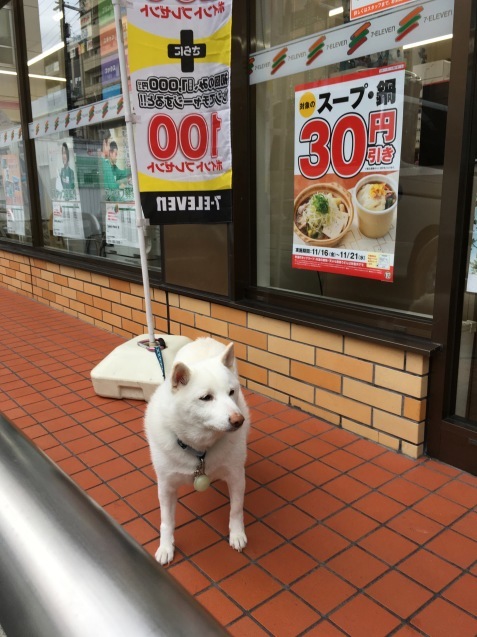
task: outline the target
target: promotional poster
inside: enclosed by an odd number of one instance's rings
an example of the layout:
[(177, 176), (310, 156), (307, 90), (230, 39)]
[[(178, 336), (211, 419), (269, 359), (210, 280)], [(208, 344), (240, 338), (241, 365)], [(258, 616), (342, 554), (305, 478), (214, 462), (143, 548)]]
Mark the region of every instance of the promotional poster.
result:
[(133, 201), (129, 203), (106, 203), (106, 243), (111, 244), (137, 248), (139, 246), (136, 222), (136, 213)]
[(403, 109), (404, 77), (404, 65), (399, 65), (362, 71), (296, 87), (295, 94), (295, 134), (293, 240), (292, 266), (296, 268), (337, 273), (391, 282), (393, 278), (396, 229), (398, 221), (398, 189)]
[(7, 227), (7, 232), (21, 236), (25, 236), (26, 232), (25, 225), (25, 214), (21, 182), (21, 173), (19, 159), (17, 155), (10, 154), (2, 155), (1, 164), (6, 211)]
[(231, 188), (230, 97), (231, 21), (232, 0), (205, 1), (193, 0), (186, 3), (175, 0), (140, 2), (135, 0), (127, 8), (129, 60), (133, 106), (136, 116), (135, 142), (141, 203), (145, 217), (153, 224), (175, 224), (231, 221)]
[(75, 239), (85, 239), (84, 235), (81, 206), (78, 187), (74, 152), (71, 138), (49, 143), (49, 157), (51, 173), (55, 175), (52, 197), (53, 217), (52, 231), (54, 236)]
[(80, 201), (52, 201), (53, 211), (53, 235), (57, 237), (61, 237), (73, 239), (85, 239)]

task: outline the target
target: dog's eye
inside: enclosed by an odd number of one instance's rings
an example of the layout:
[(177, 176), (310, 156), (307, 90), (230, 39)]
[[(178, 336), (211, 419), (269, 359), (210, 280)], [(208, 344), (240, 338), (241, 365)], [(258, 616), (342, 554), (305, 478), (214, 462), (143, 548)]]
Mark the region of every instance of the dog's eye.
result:
[(231, 389), (229, 392), (229, 396), (233, 396), (235, 392), (234, 389)]
[(200, 397), (200, 400), (205, 401), (210, 401), (214, 398), (213, 397), (211, 394), (207, 394), (205, 395)]

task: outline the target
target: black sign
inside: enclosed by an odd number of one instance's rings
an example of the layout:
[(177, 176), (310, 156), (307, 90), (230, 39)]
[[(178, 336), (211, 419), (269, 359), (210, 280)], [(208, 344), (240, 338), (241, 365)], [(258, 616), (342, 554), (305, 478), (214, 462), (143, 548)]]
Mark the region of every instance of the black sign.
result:
[(190, 223), (228, 223), (232, 221), (232, 200), (230, 188), (225, 190), (201, 191), (146, 192), (141, 193), (141, 202), (145, 218), (149, 220), (151, 225), (185, 224)]

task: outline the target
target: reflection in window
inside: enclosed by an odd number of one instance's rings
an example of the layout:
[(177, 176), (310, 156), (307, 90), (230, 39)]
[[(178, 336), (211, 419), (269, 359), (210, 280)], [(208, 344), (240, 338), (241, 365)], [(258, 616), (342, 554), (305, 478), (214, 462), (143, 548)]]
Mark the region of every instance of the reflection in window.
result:
[(59, 0), (52, 12), (52, 0), (39, 0), (38, 6), (25, 7), (30, 83), (33, 117), (38, 118), (45, 115), (73, 109), (121, 94), (119, 62), (112, 0), (73, 0), (66, 2)]
[[(43, 232), (45, 245), (56, 249), (93, 256), (105, 257), (138, 266), (140, 256), (126, 129), (124, 125), (110, 122), (111, 126), (91, 126), (75, 129), (73, 137), (67, 132), (36, 139), (35, 144), (39, 177)], [(159, 268), (159, 228), (151, 225), (147, 229), (146, 244), (149, 266)]]

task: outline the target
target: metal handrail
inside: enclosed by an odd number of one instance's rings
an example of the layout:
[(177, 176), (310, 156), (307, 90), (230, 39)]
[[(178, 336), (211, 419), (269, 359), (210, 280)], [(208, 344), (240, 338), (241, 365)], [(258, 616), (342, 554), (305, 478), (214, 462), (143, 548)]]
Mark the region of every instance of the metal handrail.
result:
[(179, 637), (226, 636), (226, 632), (206, 611), (115, 522), (42, 452), (35, 447), (13, 424), (0, 413), (0, 624), (8, 637), (138, 637), (161, 636)]

